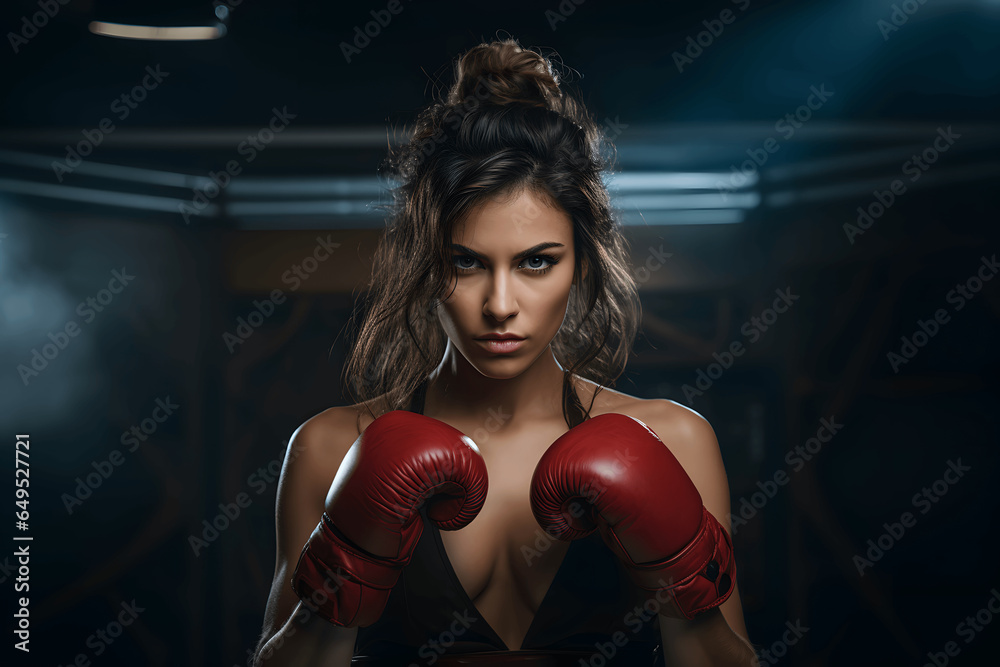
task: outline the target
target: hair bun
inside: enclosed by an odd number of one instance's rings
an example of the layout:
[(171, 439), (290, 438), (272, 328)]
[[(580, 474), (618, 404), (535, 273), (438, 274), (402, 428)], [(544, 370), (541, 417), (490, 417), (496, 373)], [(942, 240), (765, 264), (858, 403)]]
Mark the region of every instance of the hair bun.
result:
[(468, 98), (487, 99), (491, 102), (500, 105), (517, 103), (546, 108), (554, 108), (556, 100), (563, 98), (557, 76), (548, 60), (538, 53), (521, 47), (513, 38), (476, 46), (461, 56), (455, 64), (455, 82), (447, 95), (448, 105), (458, 105)]

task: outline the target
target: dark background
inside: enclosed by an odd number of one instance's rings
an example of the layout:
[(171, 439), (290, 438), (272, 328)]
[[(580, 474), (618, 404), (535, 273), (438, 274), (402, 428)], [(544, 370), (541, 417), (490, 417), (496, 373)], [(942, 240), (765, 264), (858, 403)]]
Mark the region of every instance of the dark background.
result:
[[(346, 318), (361, 306), (386, 194), (375, 170), (389, 143), (403, 139), (416, 112), (450, 81), (450, 60), (479, 42), (509, 35), (552, 56), (618, 148), (618, 173), (611, 182), (630, 243), (645, 314), (633, 358), (615, 388), (640, 397), (669, 397), (704, 414), (717, 432), (729, 476), (734, 512), (772, 493), (735, 532), (740, 587), (751, 641), (767, 650), (796, 622), (810, 629), (776, 662), (806, 665), (921, 665), (953, 640), (960, 650), (949, 665), (993, 664), (1000, 649), (1000, 617), (970, 636), (957, 625), (982, 610), (1000, 583), (997, 561), (997, 345), (1000, 281), (989, 280), (958, 309), (954, 292), (1000, 250), (995, 201), (1000, 99), (1000, 2), (984, 0), (657, 3), (645, 5), (618, 2), (454, 3), (408, 2), (348, 63), (340, 47), (388, 4), (244, 2), (233, 9), (227, 37), (207, 42), (149, 42), (98, 37), (86, 31), (89, 20), (115, 15), (115, 3), (72, 0), (22, 44), (37, 3), (4, 3), (0, 151), (0, 431), (8, 455), (0, 498), (13, 503), (14, 434), (31, 434), (31, 655), (10, 651), (16, 664), (69, 665), (81, 652), (96, 665), (242, 665), (258, 637), (273, 570), (275, 476), (291, 432), (309, 416), (344, 401), (339, 377), (347, 351)], [(201, 214), (184, 216), (182, 207), (231, 159), (244, 168)], [(916, 521), (860, 576), (854, 560), (908, 510)], [(120, 437), (169, 397), (178, 408), (131, 452)], [(251, 503), (196, 554), (190, 540), (242, 492)], [(296, 117), (249, 162), (238, 146), (269, 123), (275, 107)], [(111, 104), (141, 81), (148, 67), (170, 73), (122, 120)], [(800, 298), (752, 342), (743, 328), (786, 288)], [(785, 455), (817, 433), (824, 417), (844, 427), (807, 462), (793, 467)], [(76, 306), (99, 293), (122, 267), (136, 278), (88, 321)], [(318, 236), (341, 246), (298, 286), (282, 277), (316, 248)], [(285, 296), (244, 342), (227, 345), (226, 338), (275, 289)], [(0, 579), (8, 628), (15, 605), (15, 541), (0, 549)], [(845, 231), (896, 179), (906, 188), (862, 234)], [(116, 125), (69, 174), (52, 169), (108, 118)], [(950, 318), (902, 365), (889, 359), (940, 309)], [(132, 601), (144, 610), (110, 645), (87, 640)], [(81, 327), (35, 376), (19, 372), (72, 321)], [(933, 505), (913, 504), (957, 460), (970, 469)], [(121, 462), (78, 504), (65, 500), (116, 451)], [(748, 349), (725, 370), (710, 366), (736, 340)], [(907, 172), (907, 160), (930, 149), (927, 171)], [(948, 127), (958, 138), (939, 155), (930, 147)], [(701, 395), (688, 391), (702, 372), (717, 376)], [(830, 92), (825, 102), (803, 111), (813, 88)], [(753, 155), (748, 179), (732, 176)], [(768, 486), (783, 471), (789, 483)]]

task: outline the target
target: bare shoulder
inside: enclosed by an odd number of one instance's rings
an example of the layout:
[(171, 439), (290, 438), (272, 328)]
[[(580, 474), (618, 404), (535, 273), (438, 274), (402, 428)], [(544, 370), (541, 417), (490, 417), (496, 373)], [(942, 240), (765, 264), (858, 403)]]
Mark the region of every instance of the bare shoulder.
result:
[(356, 406), (335, 406), (327, 409), (309, 418), (296, 428), (292, 435), (287, 448), (279, 488), (279, 505), (291, 499), (297, 510), (317, 505), (321, 507), (328, 489), (348, 451), (360, 436), (358, 429), (359, 413)]
[(709, 422), (699, 412), (668, 399), (645, 399), (636, 418), (651, 428), (678, 458), (700, 455), (713, 455), (718, 453), (719, 446), (714, 430)]
[(577, 377), (575, 386), (585, 408), (593, 398), (594, 403), (590, 415), (595, 416), (609, 412), (624, 414), (640, 420), (660, 435), (678, 436), (685, 440), (694, 439), (702, 439), (712, 430), (707, 420), (697, 412), (674, 401), (662, 398), (646, 399), (640, 398), (599, 385), (586, 379)]
[(354, 406), (339, 406), (326, 409), (303, 422), (294, 432), (290, 444), (289, 457), (306, 455), (315, 465), (327, 460), (331, 462), (336, 461), (336, 468), (346, 452), (359, 436), (357, 429), (358, 413)]
[[(308, 446), (314, 443), (324, 449), (329, 449), (330, 444), (347, 442), (343, 454), (364, 431), (376, 416), (388, 411), (388, 402), (385, 395), (373, 399), (366, 404), (362, 403), (331, 407), (315, 415), (300, 425), (293, 436)], [(335, 445), (333, 449), (341, 449)], [(326, 448), (321, 444), (326, 443)]]
[(607, 413), (625, 414), (640, 421), (654, 431), (692, 477), (700, 476), (701, 470), (710, 469), (709, 475), (717, 475), (721, 462), (718, 442), (714, 430), (707, 420), (697, 412), (674, 401), (662, 398), (644, 399), (603, 387), (578, 377), (576, 386), (585, 408), (596, 392), (591, 416)]
[(327, 491), (349, 449), (357, 439), (355, 410), (349, 406), (340, 406), (327, 409), (306, 420), (294, 431), (288, 445), (279, 483), (277, 505), (277, 518), (279, 537), (279, 552), (287, 549), (289, 554), (298, 553), (323, 510)]
[(673, 453), (702, 494), (718, 492), (715, 488), (721, 484), (728, 487), (719, 444), (713, 427), (701, 414), (672, 400), (664, 399), (646, 399), (633, 416), (648, 426)]

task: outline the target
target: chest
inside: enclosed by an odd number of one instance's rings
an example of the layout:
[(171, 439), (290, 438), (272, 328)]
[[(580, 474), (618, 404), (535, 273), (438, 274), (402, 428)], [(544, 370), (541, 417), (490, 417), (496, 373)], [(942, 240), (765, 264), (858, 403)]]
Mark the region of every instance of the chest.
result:
[(534, 519), (530, 505), (530, 483), (536, 464), (548, 446), (567, 430), (564, 423), (561, 429), (557, 426), (523, 433), (518, 436), (493, 437), (487, 442), (477, 442), (485, 460), (489, 479), (489, 489), (482, 510), (469, 525), (459, 531), (441, 531), (441, 538), (452, 567), (470, 598), (474, 600), (489, 588), (502, 588), (516, 594), (530, 606), (538, 607), (570, 544), (549, 538)]

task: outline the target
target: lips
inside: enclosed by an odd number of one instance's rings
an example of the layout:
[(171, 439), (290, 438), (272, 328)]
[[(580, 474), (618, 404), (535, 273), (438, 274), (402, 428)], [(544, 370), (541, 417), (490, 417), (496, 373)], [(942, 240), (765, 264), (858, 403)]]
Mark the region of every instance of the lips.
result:
[(511, 340), (524, 340), (524, 338), (516, 335), (508, 333), (509, 334), (488, 334), (484, 336), (476, 338), (479, 340), (496, 340), (500, 341)]
[(478, 339), (489, 352), (501, 354), (513, 352), (523, 345), (524, 339), (513, 337), (499, 338)]

